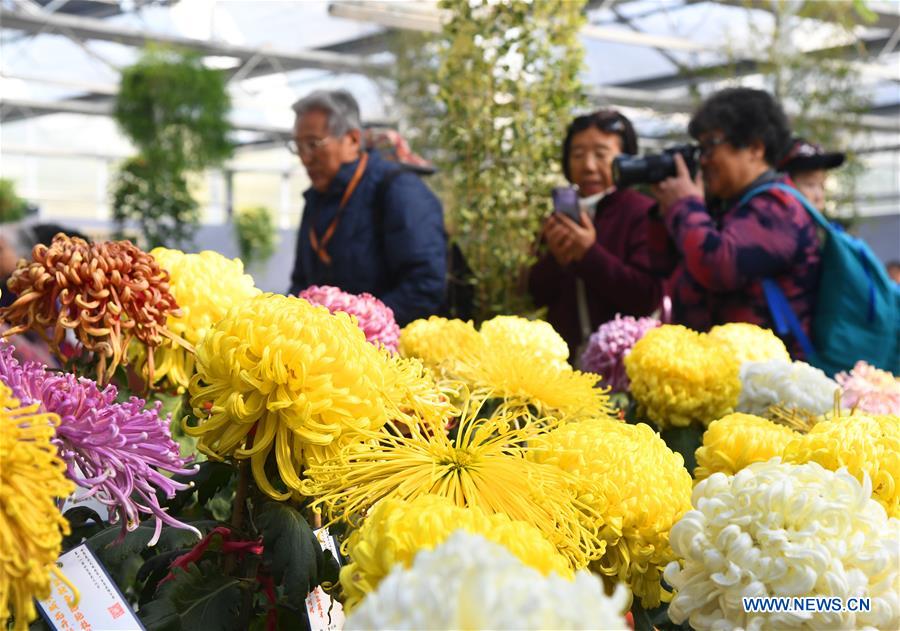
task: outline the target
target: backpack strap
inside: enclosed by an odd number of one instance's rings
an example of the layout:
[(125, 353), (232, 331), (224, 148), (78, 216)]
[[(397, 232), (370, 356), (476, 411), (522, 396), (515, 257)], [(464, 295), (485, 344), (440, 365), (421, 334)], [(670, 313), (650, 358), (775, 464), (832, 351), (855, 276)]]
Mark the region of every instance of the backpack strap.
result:
[(796, 339), (808, 360), (815, 356), (815, 350), (811, 341), (804, 331), (795, 313), (785, 295), (778, 284), (773, 279), (765, 278), (761, 281), (771, 315), (775, 324), (776, 331), (780, 337), (785, 337), (789, 332)]
[[(794, 311), (780, 286), (772, 278), (764, 278), (761, 282), (769, 310), (779, 336), (785, 337), (788, 333), (792, 334), (801, 347), (808, 361), (815, 357), (815, 350), (811, 341), (804, 331)], [(831, 233), (834, 229), (828, 222), (800, 191), (786, 184), (778, 182), (771, 182), (754, 188), (747, 192), (738, 202), (738, 206), (743, 206), (754, 196), (773, 189), (781, 190), (795, 197), (803, 206), (815, 222), (827, 232)]]

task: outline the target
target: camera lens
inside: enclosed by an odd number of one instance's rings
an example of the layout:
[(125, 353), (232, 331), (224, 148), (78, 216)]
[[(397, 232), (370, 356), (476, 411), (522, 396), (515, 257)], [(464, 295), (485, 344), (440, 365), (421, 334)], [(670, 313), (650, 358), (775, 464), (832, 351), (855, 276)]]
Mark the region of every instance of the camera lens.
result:
[(696, 171), (696, 147), (689, 145), (684, 145), (665, 150), (663, 153), (643, 156), (621, 155), (614, 159), (612, 167), (613, 178), (617, 188), (624, 188), (640, 184), (653, 184), (676, 175), (676, 169), (673, 154), (678, 153), (682, 155), (689, 170), (693, 176)]

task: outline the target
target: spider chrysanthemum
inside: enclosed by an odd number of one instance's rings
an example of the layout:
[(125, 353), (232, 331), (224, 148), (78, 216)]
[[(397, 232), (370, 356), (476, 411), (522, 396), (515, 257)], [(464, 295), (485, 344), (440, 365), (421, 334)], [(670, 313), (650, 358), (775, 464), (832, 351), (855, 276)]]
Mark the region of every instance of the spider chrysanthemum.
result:
[(23, 631), (36, 616), (33, 599), (49, 596), (51, 575), (55, 574), (68, 583), (56, 567), (56, 559), (60, 553), (63, 534), (69, 534), (69, 525), (58, 509), (56, 500), (72, 492), (74, 485), (65, 478), (66, 465), (58, 456), (56, 446), (51, 442), (60, 419), (56, 415), (38, 412), (38, 404), (22, 407), (9, 388), (0, 382), (0, 624), (7, 625), (9, 617), (15, 617), (15, 631)]
[(462, 507), (477, 507), (489, 514), (500, 513), (536, 526), (577, 569), (603, 555), (604, 547), (597, 537), (596, 516), (590, 506), (580, 499), (575, 478), (554, 465), (538, 463), (526, 458), (527, 446), (537, 435), (559, 423), (551, 418), (517, 427), (515, 417), (495, 413), (489, 420), (481, 418), (478, 411), (464, 405), (457, 434), (452, 437), (425, 425), (406, 427), (406, 435), (396, 430), (368, 434), (372, 438), (363, 448), (356, 444), (343, 450), (332, 461), (308, 467), (304, 493), (317, 498), (313, 505), (333, 520), (345, 519), (355, 524), (378, 500), (395, 498), (411, 500), (426, 494), (442, 495)]

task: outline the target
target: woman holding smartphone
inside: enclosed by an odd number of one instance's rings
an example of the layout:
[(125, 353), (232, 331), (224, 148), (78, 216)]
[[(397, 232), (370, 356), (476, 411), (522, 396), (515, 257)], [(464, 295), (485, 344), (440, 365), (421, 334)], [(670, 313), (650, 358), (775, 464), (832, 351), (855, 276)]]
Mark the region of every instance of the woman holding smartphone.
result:
[(562, 151), (562, 165), (565, 176), (577, 189), (579, 207), (576, 221), (563, 212), (555, 212), (545, 221), (541, 237), (547, 251), (529, 271), (529, 290), (537, 306), (548, 306), (548, 320), (566, 340), (570, 349), (570, 362), (576, 364), (580, 347), (600, 324), (614, 318), (615, 314), (642, 316), (650, 314), (660, 305), (662, 281), (649, 273), (649, 257), (646, 242), (648, 211), (655, 202), (651, 198), (629, 189), (618, 190), (613, 186), (612, 161), (620, 153), (636, 154), (638, 150), (636, 134), (630, 121), (616, 110), (602, 110), (575, 118), (568, 128)]

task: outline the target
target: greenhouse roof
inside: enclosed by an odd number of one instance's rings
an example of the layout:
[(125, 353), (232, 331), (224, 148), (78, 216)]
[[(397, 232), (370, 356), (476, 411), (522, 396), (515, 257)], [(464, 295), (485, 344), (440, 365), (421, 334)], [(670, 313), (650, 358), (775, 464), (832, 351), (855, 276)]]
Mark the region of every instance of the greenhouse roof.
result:
[[(346, 87), (359, 98), (365, 120), (393, 120), (390, 91), (379, 78), (391, 61), (386, 38), (395, 29), (439, 30), (442, 17), (434, 2), (332, 0), (277, 1), (239, 0), (1, 0), (2, 62), (0, 69), (0, 117), (3, 123), (2, 151), (10, 155), (92, 155), (117, 160), (131, 151), (109, 118), (122, 68), (136, 61), (142, 45), (154, 42), (181, 45), (203, 54), (207, 65), (227, 70), (233, 103), (232, 121), (238, 142), (246, 146), (240, 156), (282, 145), (292, 123), (291, 103), (300, 95), (318, 87)], [(593, 0), (588, 3), (588, 23), (580, 34), (587, 55), (583, 79), (596, 104), (617, 105), (634, 118), (640, 135), (659, 145), (683, 127), (694, 104), (690, 94), (698, 79), (687, 79), (681, 68), (717, 68), (736, 58), (731, 75), (752, 86), (758, 77), (758, 60), (742, 53), (759, 34), (771, 32), (774, 21), (767, 2), (757, 0), (749, 10), (742, 1), (674, 0)], [(858, 24), (850, 41), (828, 22), (816, 22), (798, 30), (793, 45), (813, 59), (825, 51), (851, 60), (872, 106), (859, 120), (869, 135), (852, 149), (884, 155), (879, 159), (896, 165), (900, 152), (900, 3), (868, 2), (875, 20)], [(283, 151), (268, 166), (296, 170), (297, 164)], [(724, 83), (721, 73), (705, 80), (708, 88)], [(899, 184), (888, 184), (891, 194), (900, 200)], [(235, 169), (254, 161), (236, 157)]]

